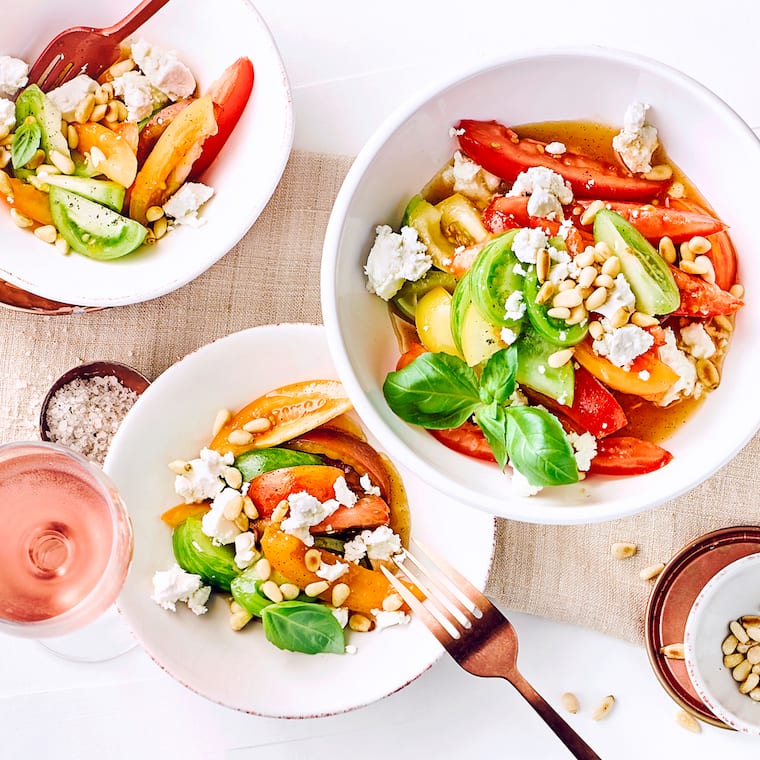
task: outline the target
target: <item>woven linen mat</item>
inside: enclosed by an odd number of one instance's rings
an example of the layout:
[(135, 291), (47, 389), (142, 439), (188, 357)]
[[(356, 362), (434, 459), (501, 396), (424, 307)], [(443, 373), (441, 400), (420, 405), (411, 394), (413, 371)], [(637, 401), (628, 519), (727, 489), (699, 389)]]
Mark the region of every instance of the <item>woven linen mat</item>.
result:
[[(126, 362), (153, 379), (189, 352), (227, 334), (255, 325), (286, 322), (320, 322), (319, 271), (323, 236), (333, 201), (352, 158), (294, 151), (274, 197), (252, 229), (230, 253), (193, 282), (168, 295), (146, 303), (83, 314), (50, 317), (0, 308), (0, 440), (37, 439), (40, 404), (50, 384), (67, 369), (85, 361), (108, 359)], [(594, 629), (634, 643), (642, 643), (645, 606), (650, 585), (639, 578), (638, 571), (647, 565), (666, 561), (682, 546), (706, 532), (731, 525), (760, 523), (760, 512), (754, 500), (760, 489), (760, 468), (755, 464), (760, 453), (760, 437), (756, 437), (735, 460), (691, 493), (645, 514), (609, 523), (575, 526), (545, 526), (499, 520), (497, 549), (487, 591), (510, 608)], [(629, 541), (640, 547), (637, 556), (623, 561), (611, 559), (610, 545), (616, 541)]]

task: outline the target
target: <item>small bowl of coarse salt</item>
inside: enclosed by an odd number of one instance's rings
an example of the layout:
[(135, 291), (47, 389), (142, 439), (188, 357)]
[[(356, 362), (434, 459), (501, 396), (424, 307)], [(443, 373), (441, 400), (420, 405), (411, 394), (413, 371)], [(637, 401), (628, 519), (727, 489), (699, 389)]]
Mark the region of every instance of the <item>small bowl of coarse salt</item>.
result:
[(58, 443), (73, 449), (95, 463), (102, 465), (113, 437), (126, 414), (150, 383), (146, 377), (130, 366), (114, 361), (97, 361), (76, 366), (66, 372), (55, 381), (42, 402), (40, 414), (40, 435), (43, 440)]

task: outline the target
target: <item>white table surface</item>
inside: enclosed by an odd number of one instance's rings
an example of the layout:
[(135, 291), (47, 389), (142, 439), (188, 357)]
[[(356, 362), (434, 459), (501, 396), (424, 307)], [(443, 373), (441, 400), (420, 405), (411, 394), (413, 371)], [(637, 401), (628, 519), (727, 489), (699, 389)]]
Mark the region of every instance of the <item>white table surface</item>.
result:
[[(571, 44), (597, 44), (626, 49), (655, 57), (686, 72), (713, 89), (754, 128), (760, 127), (757, 30), (760, 26), (760, 5), (754, 0), (727, 0), (720, 4), (703, 0), (641, 0), (637, 3), (553, 0), (522, 5), (504, 0), (414, 2), (398, 0), (370, 3), (353, 0), (259, 0), (257, 6), (277, 39), (293, 86), (297, 149), (355, 154), (372, 131), (397, 105), (449, 75), (513, 50)], [(499, 752), (505, 758), (557, 758), (570, 757), (550, 731), (505, 681), (472, 678), (446, 657), (403, 691), (356, 712), (323, 719), (281, 721), (240, 714), (209, 702), (177, 684), (138, 649), (106, 664), (73, 664), (49, 654), (35, 642), (2, 636), (0, 645), (0, 758), (75, 760), (178, 758), (185, 760), (280, 760), (301, 752), (312, 760), (347, 755), (364, 759), (479, 756)], [(520, 665), (527, 678), (556, 706), (563, 690), (575, 691), (583, 709), (569, 721), (604, 758), (711, 758), (718, 754), (758, 753), (760, 740), (705, 725), (697, 736), (674, 723), (678, 707), (659, 686), (643, 649), (582, 629), (510, 612), (521, 641)], [(592, 707), (609, 692), (618, 700), (607, 719), (595, 723), (589, 716)]]

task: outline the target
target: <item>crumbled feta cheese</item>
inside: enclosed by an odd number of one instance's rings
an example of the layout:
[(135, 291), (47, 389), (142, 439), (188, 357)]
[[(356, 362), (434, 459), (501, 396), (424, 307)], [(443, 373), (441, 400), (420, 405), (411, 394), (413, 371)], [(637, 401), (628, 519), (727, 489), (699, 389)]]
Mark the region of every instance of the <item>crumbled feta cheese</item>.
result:
[(322, 502), (312, 495), (306, 492), (297, 492), (288, 496), (289, 511), (288, 516), (281, 524), (281, 529), (285, 532), (298, 538), (308, 546), (314, 545), (314, 539), (309, 530), (311, 527), (319, 524), (337, 510), (340, 505), (337, 500), (332, 499)]
[(529, 215), (543, 217), (551, 219), (563, 219), (562, 206), (573, 202), (573, 194), (571, 188), (561, 175), (546, 167), (533, 167), (519, 174), (507, 196), (529, 195), (528, 210)]
[(567, 436), (574, 449), (577, 466), (580, 471), (589, 471), (592, 460), (597, 453), (597, 440), (591, 433), (587, 432), (580, 434), (569, 432)]
[(380, 609), (372, 609), (371, 614), (375, 617), (376, 628), (381, 631), (387, 628), (397, 625), (404, 625), (410, 623), (410, 616), (402, 610), (396, 611), (387, 611)]
[(548, 240), (547, 236), (541, 229), (535, 228), (521, 228), (515, 235), (512, 242), (512, 250), (519, 261), (528, 264), (535, 264), (537, 260), (538, 252), (546, 247)]
[(611, 330), (605, 330), (601, 337), (593, 342), (593, 349), (598, 355), (606, 357), (616, 366), (627, 369), (635, 358), (646, 352), (653, 345), (654, 340), (651, 334), (645, 330), (633, 324), (627, 324)]
[(250, 566), (255, 561), (260, 558), (260, 554), (256, 548), (256, 537), (250, 530), (239, 534), (234, 538), (235, 552), (234, 562), (242, 570)]
[(642, 371), (638, 372), (638, 376), (641, 380), (646, 382), (650, 378), (651, 374), (648, 370), (640, 370)]
[(366, 555), (369, 559), (386, 560), (402, 551), (400, 537), (387, 526), (380, 526), (372, 530), (365, 530), (353, 539), (344, 544), (344, 558), (348, 561), (356, 563)]
[(705, 329), (702, 323), (694, 322), (680, 329), (681, 341), (684, 345), (687, 352), (696, 359), (703, 358), (710, 358), (715, 354), (716, 348), (711, 338)]
[(176, 476), (174, 486), (175, 492), (184, 499), (185, 503), (201, 502), (207, 499), (213, 499), (225, 487), (221, 475), (225, 468), (234, 463), (234, 457), (230, 452), (223, 456), (208, 448), (203, 448), (199, 454), (199, 458), (191, 460), (188, 464), (190, 468), (186, 473)]
[(206, 220), (198, 215), (199, 210), (214, 194), (214, 189), (202, 183), (186, 182), (164, 203), (163, 208), (166, 215), (173, 218), (175, 223), (196, 227), (202, 226)]
[(514, 495), (521, 497), (528, 497), (537, 494), (542, 490), (542, 486), (535, 486), (531, 485), (527, 478), (512, 465), (512, 491)]
[(519, 336), (516, 332), (506, 327), (502, 327), (500, 333), (500, 337), (503, 343), (508, 346), (513, 344)]
[(167, 102), (167, 97), (159, 90), (153, 86), (147, 77), (137, 71), (131, 70), (113, 79), (114, 94), (121, 97), (127, 109), (128, 121), (140, 121), (147, 118), (157, 109)]
[(516, 290), (509, 295), (505, 302), (505, 311), (504, 318), (508, 320), (520, 320), (524, 314), (526, 309), (526, 305), (524, 301), (522, 291)]
[(47, 96), (60, 111), (63, 119), (67, 121), (74, 121), (76, 108), (87, 95), (95, 93), (99, 87), (98, 82), (86, 75), (80, 74), (59, 87), (48, 92)]
[(376, 238), (368, 257), (364, 271), (368, 279), (367, 289), (385, 300), (389, 299), (398, 292), (405, 280), (417, 281), (432, 267), (432, 260), (424, 243), (419, 240), (416, 230), (406, 226), (402, 227), (400, 233), (394, 233), (389, 225), (381, 225), (376, 228)]
[(379, 487), (373, 484), (369, 475), (370, 474), (365, 474), (360, 477), (360, 485), (366, 494), (369, 495), (380, 496), (381, 492)]
[(357, 495), (349, 488), (344, 477), (340, 476), (336, 480), (333, 487), (334, 489), (335, 497), (339, 504), (348, 507), (353, 507), (356, 503), (358, 499)]
[(566, 146), (561, 142), (555, 141), (550, 143), (545, 146), (545, 151), (551, 155), (562, 155), (567, 151)]
[(336, 608), (330, 608), (333, 615), (338, 621), (342, 628), (344, 628), (348, 625), (349, 612), (348, 608), (344, 607), (340, 607)]
[(153, 594), (150, 598), (166, 610), (176, 611), (176, 602), (185, 602), (197, 616), (207, 612), (206, 606), (211, 590), (211, 586), (204, 586), (200, 575), (188, 573), (175, 563), (168, 571), (157, 571), (153, 576)]
[(519, 276), (526, 276), (527, 272), (519, 262), (513, 265), (513, 273)]
[(181, 62), (174, 51), (166, 51), (141, 39), (139, 39), (131, 44), (131, 54), (134, 61), (153, 86), (162, 92), (174, 101), (188, 97), (193, 94), (196, 88), (195, 78), (189, 68)]
[(345, 653), (353, 655), (357, 653), (358, 649), (355, 645), (346, 645), (345, 648)]
[(462, 194), (476, 202), (487, 202), (499, 187), (501, 180), (457, 150), (454, 154), (452, 166), (446, 168), (442, 174), (442, 179), (452, 185), (453, 192)]
[(665, 344), (659, 347), (658, 351), (659, 359), (666, 364), (680, 377), (656, 403), (660, 406), (666, 406), (681, 397), (697, 396), (698, 392), (696, 368), (694, 363), (690, 361), (687, 355), (677, 347), (675, 336), (671, 328), (665, 328)]
[(640, 102), (632, 102), (625, 111), (623, 129), (613, 138), (612, 145), (631, 172), (647, 172), (651, 170), (651, 158), (658, 144), (657, 129), (645, 123), (646, 112), (650, 106)]
[(4, 98), (0, 98), (0, 133), (7, 133), (13, 130), (16, 121), (15, 114), (15, 105), (11, 100)]
[(319, 577), (332, 583), (349, 571), (349, 565), (345, 563), (337, 562), (333, 564), (328, 564), (322, 561), (315, 572)]
[(234, 489), (226, 487), (212, 500), (211, 509), (203, 515), (201, 521), (203, 533), (212, 538), (213, 543), (225, 545), (235, 542), (237, 538), (242, 532), (235, 522), (225, 517), (224, 512), (225, 507), (231, 500), (240, 498), (240, 493)]
[(462, 127), (458, 129), (452, 126), (449, 130), (449, 136), (453, 138), (461, 135), (465, 133), (465, 131)]
[(7, 98), (12, 98), (21, 88), (25, 86), (28, 80), (29, 65), (22, 60), (3, 54), (0, 58), (0, 97)]
[(613, 288), (609, 290), (606, 301), (600, 306), (595, 309), (596, 312), (609, 319), (622, 307), (631, 314), (635, 309), (636, 299), (628, 281), (621, 271), (615, 278)]

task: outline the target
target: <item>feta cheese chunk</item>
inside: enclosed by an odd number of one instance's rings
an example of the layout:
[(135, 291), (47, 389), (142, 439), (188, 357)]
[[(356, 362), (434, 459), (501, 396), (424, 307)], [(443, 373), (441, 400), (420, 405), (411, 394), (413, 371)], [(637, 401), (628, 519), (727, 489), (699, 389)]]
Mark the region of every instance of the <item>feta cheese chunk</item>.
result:
[(188, 97), (193, 94), (196, 88), (196, 81), (190, 69), (183, 63), (179, 59), (174, 51), (165, 51), (141, 38), (131, 44), (131, 56), (139, 68), (152, 85), (174, 101)]
[(27, 84), (28, 80), (29, 65), (22, 60), (3, 54), (0, 58), (0, 97), (9, 98), (15, 96), (18, 91)]
[(645, 330), (633, 324), (626, 324), (621, 327), (605, 331), (599, 339), (593, 341), (593, 349), (598, 355), (606, 357), (615, 365), (622, 368), (628, 368), (635, 358), (644, 353), (653, 345), (654, 340), (651, 334)]
[(629, 283), (623, 274), (619, 273), (614, 280), (614, 286), (608, 291), (607, 298), (601, 306), (594, 308), (596, 312), (609, 319), (622, 307), (628, 312), (631, 313), (635, 311), (636, 301), (635, 296), (631, 288)]
[(508, 320), (520, 320), (524, 314), (526, 309), (526, 305), (523, 299), (523, 295), (522, 291), (516, 290), (509, 295), (505, 302), (505, 311), (504, 318)]
[(591, 433), (587, 432), (580, 434), (568, 432), (567, 436), (574, 450), (574, 454), (578, 470), (587, 472), (590, 468), (592, 459), (597, 455), (597, 440)]
[(550, 143), (545, 146), (545, 151), (551, 155), (561, 155), (565, 153), (567, 149), (564, 143), (556, 141)]
[(652, 170), (651, 162), (652, 156), (658, 145), (657, 129), (645, 123), (646, 113), (650, 106), (640, 102), (632, 102), (625, 111), (623, 129), (613, 138), (612, 145), (631, 172), (640, 173)]
[(67, 121), (74, 121), (76, 109), (81, 102), (87, 95), (95, 93), (99, 87), (98, 82), (86, 75), (80, 74), (59, 87), (48, 92), (47, 96), (59, 110), (63, 119)]
[(112, 82), (115, 95), (121, 97), (127, 109), (129, 121), (140, 121), (147, 118), (157, 109), (167, 102), (167, 97), (152, 85), (148, 78), (133, 69), (117, 77)]
[(225, 506), (234, 499), (240, 498), (240, 492), (226, 486), (213, 500), (209, 511), (204, 514), (201, 520), (202, 531), (211, 538), (214, 544), (224, 545), (234, 543), (242, 532), (235, 522), (225, 517), (224, 512)]
[(0, 98), (0, 134), (4, 133), (7, 134), (13, 130), (16, 121), (15, 114), (15, 104), (10, 100), (6, 98)]
[(192, 227), (199, 227), (207, 222), (197, 214), (199, 210), (214, 194), (214, 189), (202, 183), (186, 182), (163, 204), (163, 209), (167, 217), (173, 218), (175, 224), (180, 224)]
[(336, 562), (333, 564), (329, 564), (322, 562), (315, 572), (319, 577), (332, 583), (349, 571), (349, 564), (340, 562)]
[(185, 503), (193, 503), (215, 498), (225, 485), (221, 477), (222, 473), (226, 467), (233, 464), (234, 458), (232, 454), (228, 453), (223, 456), (208, 448), (203, 448), (200, 453), (199, 458), (191, 460), (188, 464), (190, 468), (187, 472), (175, 478), (175, 492), (184, 499)]
[(519, 261), (528, 264), (536, 264), (538, 252), (547, 246), (548, 239), (545, 233), (539, 228), (521, 228), (515, 235), (512, 242), (512, 250)]
[(371, 614), (375, 617), (376, 628), (381, 631), (387, 628), (398, 625), (404, 625), (409, 623), (411, 618), (408, 614), (401, 610), (395, 611), (388, 611), (380, 609), (372, 609)]
[(426, 246), (418, 237), (416, 230), (410, 227), (402, 227), (400, 233), (394, 233), (389, 225), (381, 225), (376, 228), (376, 238), (368, 257), (364, 272), (368, 278), (367, 289), (387, 301), (396, 294), (406, 280), (417, 281), (432, 267), (432, 258), (428, 255)]
[(508, 346), (513, 344), (519, 336), (516, 332), (507, 327), (503, 327), (500, 331), (500, 338), (504, 344)]
[(308, 546), (314, 545), (314, 539), (310, 532), (310, 527), (317, 525), (337, 510), (340, 505), (338, 501), (333, 499), (322, 502), (312, 495), (306, 492), (298, 492), (288, 496), (289, 511), (288, 516), (281, 524), (281, 529), (285, 532), (298, 538)]
[(457, 150), (454, 154), (452, 166), (443, 171), (442, 179), (452, 185), (452, 192), (460, 193), (477, 203), (487, 203), (502, 183), (500, 179), (483, 168), (478, 164)]
[(514, 196), (529, 195), (528, 212), (530, 216), (538, 216), (550, 219), (563, 219), (563, 213), (562, 206), (573, 202), (573, 191), (561, 175), (546, 167), (533, 167), (519, 174), (507, 196)]
[(380, 496), (381, 492), (379, 487), (373, 484), (369, 475), (370, 474), (365, 474), (360, 477), (360, 485), (364, 491), (366, 495), (371, 495)]
[(710, 358), (715, 354), (716, 348), (711, 338), (702, 324), (698, 322), (694, 322), (680, 329), (681, 341), (684, 345), (687, 352), (696, 359), (703, 358)]
[(666, 364), (680, 377), (656, 403), (660, 406), (667, 406), (678, 398), (692, 396), (696, 398), (700, 395), (701, 387), (697, 380), (696, 368), (694, 363), (690, 361), (687, 355), (677, 347), (675, 336), (671, 328), (665, 328), (665, 344), (659, 347), (658, 351), (659, 359)]
[(185, 602), (195, 615), (201, 615), (207, 612), (206, 604), (211, 592), (211, 587), (203, 585), (201, 576), (186, 572), (175, 563), (168, 571), (157, 571), (153, 576), (153, 594), (150, 598), (166, 610), (176, 611), (176, 602)]
[(346, 482), (345, 477), (341, 476), (336, 479), (333, 488), (335, 495), (335, 497), (339, 504), (350, 508), (354, 506), (358, 500), (357, 496), (348, 486)]
[(512, 465), (512, 491), (516, 496), (523, 497), (529, 497), (538, 493), (542, 490), (542, 486), (537, 486), (531, 485), (527, 478)]
[(387, 526), (380, 526), (372, 530), (366, 530), (344, 545), (344, 558), (351, 562), (358, 562), (366, 555), (369, 559), (382, 560), (387, 560), (402, 550), (400, 537)]
[(234, 538), (235, 549), (235, 555), (234, 559), (236, 566), (242, 570), (248, 567), (260, 558), (260, 554), (256, 548), (256, 537), (251, 531), (242, 532)]

